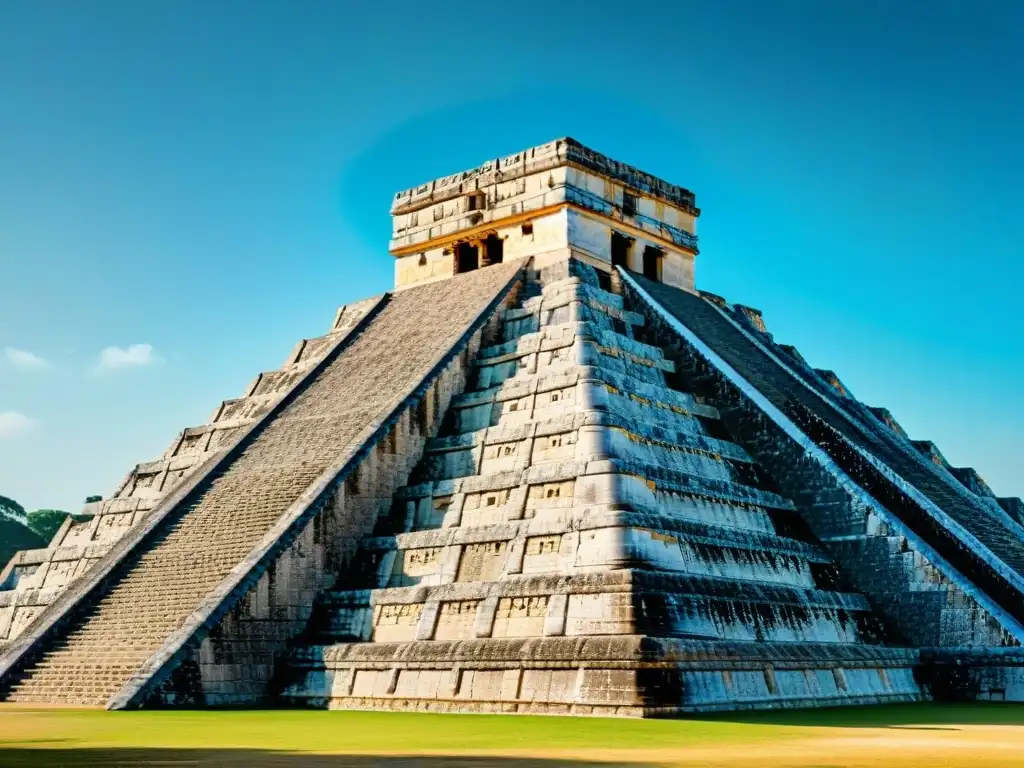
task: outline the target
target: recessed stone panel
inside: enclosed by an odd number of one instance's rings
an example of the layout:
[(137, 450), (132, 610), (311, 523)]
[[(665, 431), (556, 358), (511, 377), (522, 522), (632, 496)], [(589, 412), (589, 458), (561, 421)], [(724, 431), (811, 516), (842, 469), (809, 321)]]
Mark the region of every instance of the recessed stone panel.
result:
[(422, 583), (436, 583), (436, 577), (440, 569), (443, 549), (439, 547), (422, 548), (400, 551), (394, 566), (389, 586), (403, 586)]
[(486, 525), (505, 521), (507, 514), (506, 506), (511, 494), (510, 489), (496, 489), (498, 490), (466, 494), (463, 506), (461, 525), (467, 527)]
[(533, 463), (537, 463), (572, 458), (575, 454), (577, 439), (577, 433), (573, 431), (550, 435), (545, 435), (534, 439), (532, 458)]
[(566, 480), (557, 482), (545, 483), (529, 486), (526, 504), (526, 517), (532, 517), (541, 510), (556, 509), (564, 509), (572, 507), (574, 502), (574, 496), (575, 480)]
[(529, 597), (501, 598), (498, 603), (491, 636), (496, 638), (507, 637), (538, 637), (543, 635), (544, 622), (548, 612), (549, 596), (535, 596)]
[(557, 573), (567, 571), (572, 562), (563, 563), (563, 557), (560, 551), (563, 537), (558, 535), (550, 536), (534, 536), (526, 539), (522, 570), (523, 574), (548, 573)]
[(474, 624), (481, 601), (454, 601), (441, 603), (433, 639), (438, 641), (468, 639), (474, 637)]
[(408, 641), (415, 639), (416, 632), (423, 612), (423, 604), (398, 604), (378, 606), (374, 612), (374, 622), (372, 638), (375, 642), (385, 642)]
[(457, 581), (461, 582), (478, 581), (494, 581), (501, 578), (507, 543), (502, 541), (466, 545), (463, 549), (457, 574)]

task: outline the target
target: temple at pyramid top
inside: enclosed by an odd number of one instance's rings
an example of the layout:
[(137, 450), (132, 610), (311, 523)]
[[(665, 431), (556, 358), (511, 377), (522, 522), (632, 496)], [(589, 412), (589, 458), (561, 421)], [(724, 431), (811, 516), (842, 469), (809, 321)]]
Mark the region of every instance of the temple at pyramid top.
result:
[(507, 260), (533, 255), (537, 267), (571, 256), (606, 272), (620, 265), (666, 284), (692, 291), (694, 287), (694, 260), (698, 251), (695, 225), (699, 212), (692, 192), (587, 148), (572, 138), (561, 138), (397, 193), (391, 208), (393, 227), (390, 251), (396, 258), (396, 289), (442, 279)]

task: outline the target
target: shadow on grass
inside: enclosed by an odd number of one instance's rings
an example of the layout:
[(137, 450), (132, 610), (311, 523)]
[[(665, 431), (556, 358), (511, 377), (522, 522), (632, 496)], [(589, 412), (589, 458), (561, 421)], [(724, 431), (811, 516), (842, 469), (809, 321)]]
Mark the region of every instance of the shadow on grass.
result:
[(218, 766), (264, 768), (407, 768), (609, 768), (609, 763), (582, 761), (490, 757), (406, 756), (321, 755), (242, 749), (148, 749), (131, 748), (33, 749), (0, 749), (0, 766), (7, 768), (35, 768), (39, 766), (56, 766), (114, 768), (142, 766)]
[(956, 730), (957, 726), (974, 725), (1024, 726), (1024, 703), (973, 702), (964, 704), (906, 704), (757, 712), (709, 714), (692, 718), (707, 721), (752, 724), (842, 728), (897, 728), (927, 730)]

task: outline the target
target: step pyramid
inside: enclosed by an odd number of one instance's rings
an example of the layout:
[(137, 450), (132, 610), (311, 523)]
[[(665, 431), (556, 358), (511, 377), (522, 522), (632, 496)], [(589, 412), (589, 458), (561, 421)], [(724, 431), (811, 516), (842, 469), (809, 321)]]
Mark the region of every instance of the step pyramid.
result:
[(240, 397), (223, 401), (214, 411), (208, 423), (182, 430), (159, 459), (140, 463), (133, 467), (109, 498), (88, 502), (78, 519), (68, 519), (45, 548), (19, 551), (0, 573), (0, 650), (13, 641), (34, 619), (68, 587), (106, 555), (122, 536), (143, 520), (174, 489), (193, 478), (208, 462), (225, 453), (244, 430), (252, 425), (288, 393), (309, 369), (322, 361), (328, 352), (381, 304), (380, 296), (340, 307), (327, 334), (298, 342), (280, 369), (259, 374)]
[(207, 425), (185, 430), (161, 459), (137, 465), (111, 498), (88, 505), (91, 520), (67, 522), (47, 548), (17, 554), (0, 575), (0, 699), (21, 703), (108, 706), (278, 706), (641, 716), (733, 709), (909, 702), (927, 698), (1024, 699), (1024, 539), (1019, 500), (997, 498), (974, 469), (950, 467), (929, 441), (912, 441), (887, 410), (862, 405), (834, 372), (813, 369), (793, 347), (775, 342), (758, 311), (695, 289), (696, 206), (693, 194), (564, 138), (401, 193), (392, 205), (397, 290), (341, 309), (328, 335), (300, 343), (281, 370), (261, 375), (241, 399), (224, 401)]
[[(467, 343), (514, 284), (519, 271), (514, 264), (457, 279), (458, 296), (449, 296), (452, 285), (429, 285), (394, 296), (334, 344), (333, 350), (304, 374), (287, 395), (241, 436), (231, 451), (215, 456), (191, 483), (177, 489), (42, 612), (0, 660), (15, 659), (18, 665), (6, 671), (7, 700), (22, 703), (78, 703), (99, 706), (140, 696), (136, 690), (177, 660), (181, 645), (226, 612), (226, 600), (239, 599), (267, 562), (299, 536), (295, 549), (304, 549), (303, 528), (319, 527), (345, 470), (353, 470), (370, 437), (388, 430), (392, 444), (396, 431), (392, 422), (405, 417), (399, 428), (411, 444), (425, 435), (463, 369), (456, 350)], [(264, 629), (286, 631), (322, 584), (324, 563), (332, 554), (311, 530), (314, 561), (286, 589), (285, 624)], [(432, 402), (421, 400), (414, 420), (397, 411), (433, 377)], [(395, 449), (380, 459), (397, 478), (409, 454)], [(383, 487), (367, 489), (376, 502), (390, 490)], [(343, 548), (341, 537), (330, 543)], [(345, 522), (358, 529), (358, 519)]]
[(316, 706), (475, 711), (652, 715), (688, 708), (913, 701), (922, 695), (913, 675), (916, 654), (887, 644), (886, 632), (865, 596), (845, 587), (832, 559), (808, 533), (793, 502), (775, 492), (766, 472), (727, 433), (714, 406), (672, 385), (675, 368), (659, 348), (642, 341), (644, 318), (624, 307), (622, 297), (600, 289), (596, 269), (576, 262), (564, 262), (541, 273), (542, 292), (504, 313), (500, 342), (478, 351), (473, 386), (453, 401), (442, 434), (428, 443), (423, 458), (357, 555), (345, 580), (320, 599), (308, 643), (293, 650), (289, 666), (295, 678), (281, 693), (285, 701)]

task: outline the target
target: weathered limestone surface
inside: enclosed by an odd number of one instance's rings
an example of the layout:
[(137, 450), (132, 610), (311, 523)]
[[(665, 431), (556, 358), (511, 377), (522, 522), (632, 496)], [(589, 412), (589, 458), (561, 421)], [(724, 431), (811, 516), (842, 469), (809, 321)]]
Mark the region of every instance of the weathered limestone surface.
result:
[[(922, 670), (921, 679), (947, 696), (954, 683), (935, 675), (966, 674), (977, 661), (979, 677), (962, 680), (959, 687), (986, 698), (989, 689), (1020, 692), (1019, 686), (999, 683), (996, 663), (1001, 647), (1011, 658), (1024, 639), (1024, 583), (1019, 576), (1024, 550), (1020, 526), (998, 506), (970, 492), (947, 471), (934, 445), (925, 450), (876, 418), (870, 410), (812, 371), (799, 358), (778, 349), (769, 335), (748, 332), (730, 314), (730, 308), (632, 275), (629, 282), (661, 329), (661, 338), (676, 337), (674, 360), (690, 382), (723, 409), (727, 422), (782, 489), (804, 508), (806, 521), (836, 560), (849, 582), (870, 596), (892, 626), (914, 646), (943, 649)], [(809, 445), (820, 452), (823, 462), (809, 460)], [(1016, 661), (1005, 669), (1008, 677), (1018, 676)], [(963, 653), (960, 665), (945, 663)]]
[[(538, 268), (572, 257), (610, 270), (615, 263), (652, 274), (667, 283), (692, 290), (694, 283), (694, 258), (697, 254), (696, 219), (699, 213), (692, 193), (587, 148), (570, 138), (563, 138), (489, 162), (477, 168), (448, 176), (397, 194), (392, 207), (393, 235), (389, 249), (396, 258), (396, 288), (445, 279), (467, 267), (460, 264), (460, 250), (465, 246), (475, 254), (471, 259), (483, 266), (505, 259), (531, 256)], [(617, 237), (622, 248), (612, 247)]]
[(185, 430), (159, 460), (137, 465), (111, 498), (87, 506), (88, 521), (66, 523), (46, 549), (18, 553), (0, 576), (0, 698), (24, 702), (147, 706), (260, 705), (450, 711), (660, 716), (683, 712), (916, 701), (922, 697), (1024, 700), (1024, 502), (996, 498), (975, 470), (950, 466), (934, 443), (910, 439), (889, 411), (862, 405), (834, 371), (813, 368), (793, 346), (776, 343), (758, 310), (694, 288), (697, 208), (692, 193), (563, 138), (397, 194), (392, 209), (397, 292), (341, 308), (328, 335), (300, 342), (281, 370), (260, 374), (241, 398), (222, 402), (207, 424)]
[(428, 442), (426, 454), (371, 537), (364, 539), (353, 567), (321, 602), (309, 625), (312, 644), (295, 651), (281, 684), (283, 700), (313, 706), (453, 711), (647, 715), (731, 708), (914, 700), (921, 695), (913, 674), (917, 652), (885, 644), (887, 633), (863, 595), (844, 590), (833, 560), (802, 528), (794, 503), (769, 489), (767, 478), (747, 452), (727, 437), (714, 406), (668, 384), (676, 369), (659, 348), (641, 341), (643, 318), (623, 305), (622, 297), (602, 290), (592, 267), (568, 261), (541, 271), (535, 280), (542, 292), (503, 314), (502, 342), (479, 350), (474, 388), (453, 401), (445, 434)]
[[(317, 500), (303, 496), (340, 460), (356, 454), (380, 420), (388, 417), (459, 341), (484, 308), (507, 286), (520, 266), (513, 264), (462, 278), (454, 284), (429, 286), (392, 297), (366, 327), (325, 361), (309, 382), (256, 430), (255, 434), (178, 504), (170, 506), (153, 532), (117, 562), (106, 584), (80, 596), (79, 605), (62, 606), (66, 626), (58, 629), (59, 643), (43, 634), (30, 648), (14, 648), (5, 656), (9, 701), (106, 704), (187, 624), (199, 605), (225, 598), (217, 591), (233, 573), (277, 528), (290, 509)], [(21, 670), (8, 659), (18, 649), (29, 658)]]
[(301, 341), (292, 352), (281, 369), (259, 375), (241, 398), (224, 401), (214, 412), (208, 424), (183, 430), (159, 460), (139, 464), (127, 475), (110, 498), (86, 505), (83, 514), (87, 519), (80, 521), (68, 520), (45, 549), (18, 552), (0, 573), (0, 649), (14, 640), (36, 615), (110, 550), (121, 536), (141, 521), (160, 500), (192, 476), (196, 469), (213, 456), (222, 454), (242, 430), (264, 414), (293, 387), (299, 376), (322, 359), (333, 343), (347, 334), (377, 303), (379, 296), (339, 308), (329, 333), (322, 337)]

